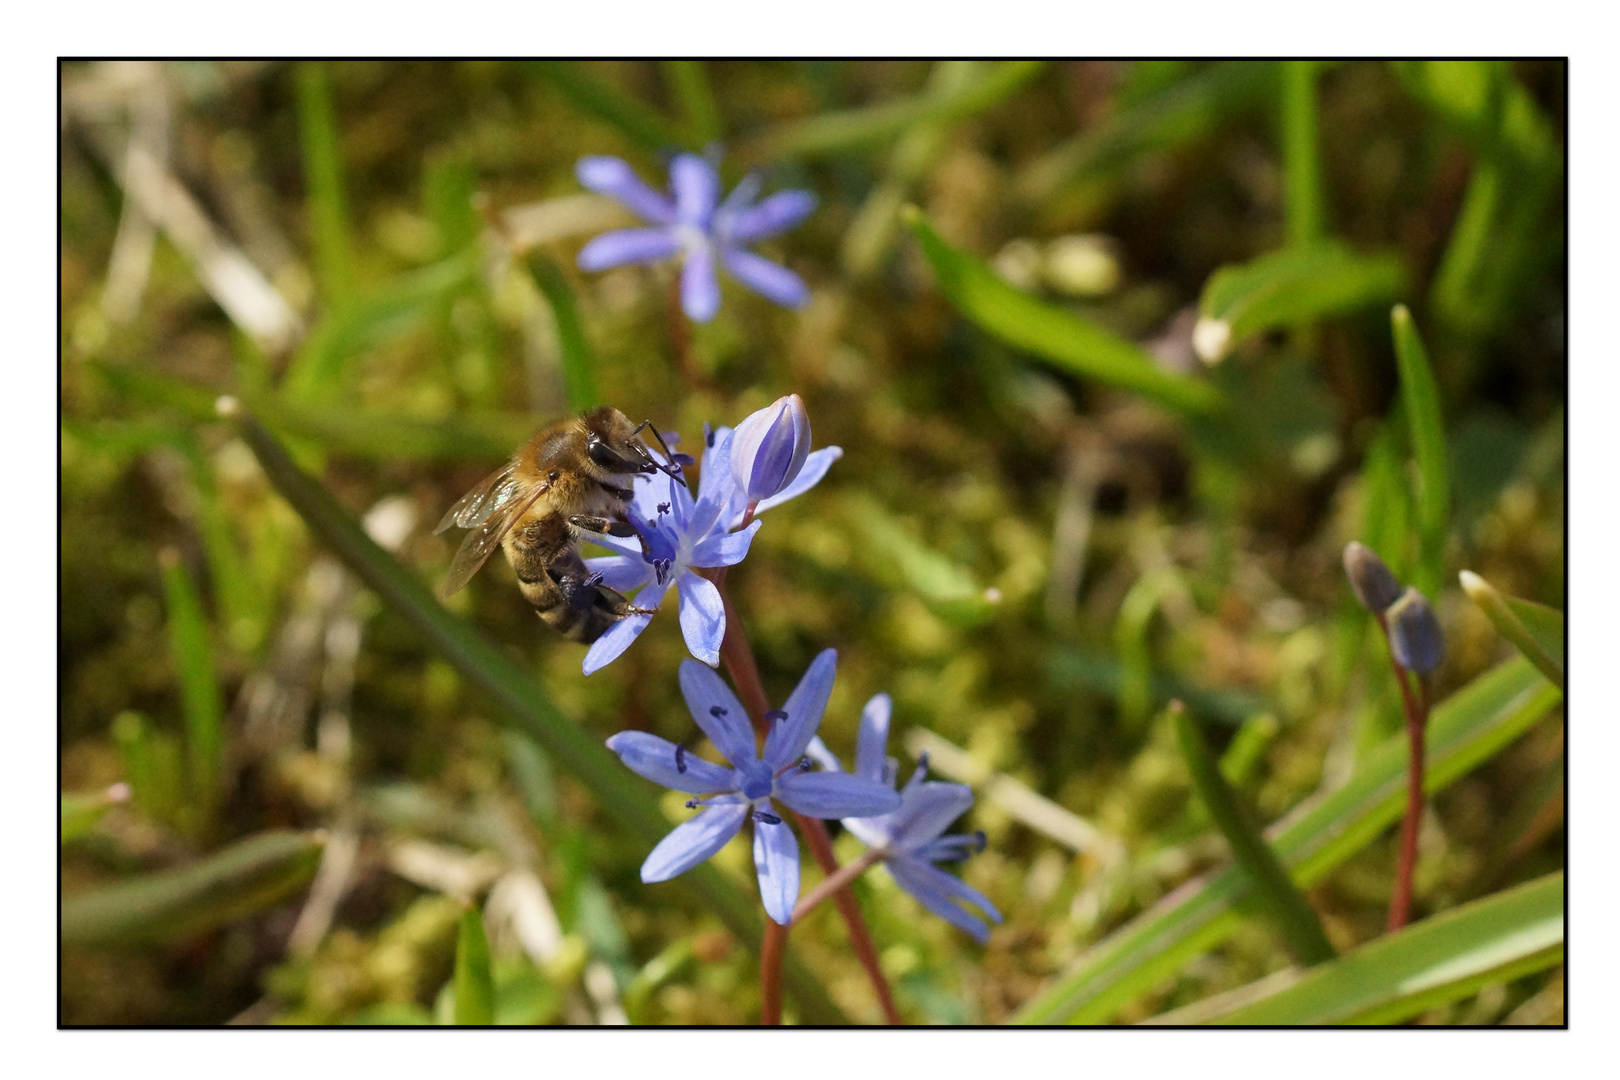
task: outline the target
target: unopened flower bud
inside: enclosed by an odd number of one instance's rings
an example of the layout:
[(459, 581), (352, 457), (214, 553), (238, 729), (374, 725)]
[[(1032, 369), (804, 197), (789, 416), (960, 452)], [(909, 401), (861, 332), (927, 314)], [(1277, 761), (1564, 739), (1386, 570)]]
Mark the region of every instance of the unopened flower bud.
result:
[(1427, 599), (1414, 588), (1408, 587), (1396, 602), (1386, 612), (1391, 650), (1395, 660), (1402, 668), (1421, 675), (1430, 673), (1438, 667), (1444, 655), (1444, 638), (1435, 613)]
[(1383, 613), (1401, 597), (1401, 586), (1389, 568), (1373, 550), (1354, 540), (1344, 548), (1343, 560), (1346, 573), (1358, 601), (1374, 614)]
[(779, 399), (771, 405), (753, 413), (736, 426), (731, 445), (733, 476), (750, 505), (775, 495), (785, 488), (798, 476), (809, 454), (811, 434), (809, 420), (802, 400), (796, 393)]

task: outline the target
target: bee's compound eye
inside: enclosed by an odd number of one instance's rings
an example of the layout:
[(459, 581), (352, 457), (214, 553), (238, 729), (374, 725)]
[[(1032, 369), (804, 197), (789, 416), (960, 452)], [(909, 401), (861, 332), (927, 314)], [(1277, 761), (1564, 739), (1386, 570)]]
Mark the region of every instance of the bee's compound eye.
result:
[(590, 432), (587, 436), (586, 446), (587, 454), (595, 464), (605, 469), (618, 470), (625, 464), (623, 458), (610, 448), (604, 440), (595, 432)]

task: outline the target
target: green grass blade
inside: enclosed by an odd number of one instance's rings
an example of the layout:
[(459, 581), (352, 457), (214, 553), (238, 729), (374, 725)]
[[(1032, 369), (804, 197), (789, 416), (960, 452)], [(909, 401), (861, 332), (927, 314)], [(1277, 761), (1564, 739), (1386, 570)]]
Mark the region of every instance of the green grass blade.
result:
[(1504, 60), (1460, 61), (1392, 61), (1390, 63), (1408, 91), (1441, 119), (1458, 130), (1479, 151), (1500, 155), (1516, 168), (1547, 176), (1562, 171), (1562, 155), (1555, 129), (1527, 89), (1516, 80)]
[(958, 626), (977, 626), (994, 616), (995, 604), (965, 568), (924, 543), (899, 519), (876, 500), (860, 494), (846, 498), (842, 514), (852, 533), (860, 538), (859, 552), (864, 570), (897, 591), (909, 591), (923, 600), (936, 614)]
[(469, 906), (460, 919), (453, 978), (454, 998), (453, 1020), (456, 1025), (485, 1026), (493, 1024), (495, 988), (491, 971), (490, 954), (481, 911), (475, 906)]
[(1319, 64), (1313, 60), (1281, 61), (1282, 103), (1282, 127), (1287, 235), (1289, 246), (1306, 247), (1319, 240), (1324, 232), (1318, 138), (1316, 82)]
[(1008, 285), (981, 261), (945, 243), (916, 208), (908, 206), (902, 216), (921, 245), (945, 296), (967, 319), (990, 334), (1068, 372), (1137, 392), (1181, 413), (1209, 412), (1221, 404), (1220, 393), (1208, 384), (1166, 371), (1145, 350), (1065, 309), (1047, 304)]
[(1043, 203), (1084, 177), (1118, 167), (1144, 153), (1178, 146), (1198, 139), (1232, 117), (1262, 100), (1276, 85), (1276, 68), (1272, 62), (1239, 61), (1219, 63), (1174, 83), (1113, 114), (1099, 126), (1058, 147), (1029, 167), (1017, 183), (1017, 192), (1026, 202)]
[(219, 801), (223, 756), (224, 700), (215, 667), (208, 625), (189, 573), (172, 551), (162, 552), (162, 575), (169, 618), (169, 636), (181, 694), (186, 740), (186, 770), (195, 827), (205, 830)]
[(320, 861), (323, 842), (305, 833), (271, 832), (248, 838), (199, 863), (64, 898), (61, 907), (61, 941), (63, 945), (104, 945), (161, 942), (186, 937), (256, 913), (294, 894), (312, 878)]
[(288, 403), (273, 399), (260, 401), (250, 399), (250, 404), (265, 421), (280, 430), (314, 442), (328, 450), (345, 456), (386, 460), (487, 463), (505, 458), (538, 427), (533, 414), (514, 412), (466, 411), (442, 418), (421, 418), (396, 413), (329, 405)]
[(955, 122), (982, 112), (1005, 100), (1042, 71), (1046, 61), (1005, 61), (966, 85), (941, 93), (927, 93), (903, 100), (851, 110), (825, 113), (774, 130), (739, 151), (747, 161), (765, 161), (818, 156), (857, 149), (895, 137), (916, 123), (932, 121)]
[(92, 830), (109, 808), (127, 801), (130, 796), (130, 785), (121, 783), (113, 785), (102, 791), (83, 795), (61, 794), (60, 801), (59, 843), (65, 845), (83, 836)]
[(1563, 613), (1538, 604), (1505, 596), (1477, 574), (1465, 570), (1458, 576), (1464, 591), (1486, 614), (1504, 638), (1508, 640), (1550, 680), (1562, 690), (1565, 685), (1565, 637)]
[(1391, 316), (1403, 405), (1417, 464), (1419, 489), (1416, 501), (1419, 532), (1422, 540), (1417, 583), (1419, 590), (1432, 595), (1440, 584), (1450, 499), (1445, 440), (1438, 387), (1421, 338), (1405, 305), (1395, 305)]
[(539, 253), (529, 256), (528, 265), (553, 314), (560, 346), (561, 363), (569, 409), (581, 413), (600, 404), (595, 377), (595, 359), (584, 330), (574, 293), (562, 271), (553, 260)]
[(355, 297), (354, 261), (342, 172), (341, 152), (336, 119), (325, 71), (319, 61), (306, 61), (298, 66), (296, 79), (299, 122), (315, 259), (323, 298), (333, 311), (345, 308)]
[(596, 77), (577, 61), (553, 60), (532, 62), (530, 68), (582, 110), (608, 123), (633, 141), (650, 150), (686, 145), (679, 131), (659, 112), (614, 86)]
[(1489, 985), (1506, 982), (1553, 966), (1564, 959), (1564, 872), (1559, 872), (1463, 905), (1371, 942), (1340, 959), (1309, 972), (1300, 981), (1275, 994), (1219, 1017), (1215, 1023), (1258, 1025), (1363, 1024), (1396, 1024), (1427, 1010), (1470, 995)]
[(664, 60), (661, 66), (682, 112), (687, 144), (696, 147), (703, 147), (722, 138), (723, 126), (719, 110), (702, 61), (696, 60)]
[[(1092, 948), (1014, 1017), (1017, 1023), (1105, 1023), (1134, 998), (1196, 956), (1226, 940), (1254, 904), (1244, 877), (1235, 867), (1190, 882)], [(1341, 788), (1312, 797), (1265, 831), (1296, 883), (1308, 887), (1398, 821), (1404, 809), (1406, 757), (1405, 734), (1390, 737), (1367, 754), (1351, 780)], [(1425, 787), (1430, 794), (1443, 789), (1522, 735), (1561, 700), (1561, 694), (1526, 661), (1515, 658), (1474, 679), (1434, 710), (1427, 729)]]
[(1331, 960), (1337, 955), (1315, 913), (1288, 874), (1225, 779), (1190, 713), (1178, 702), (1173, 702), (1169, 710), (1180, 747), (1202, 802), (1228, 842), (1238, 866), (1245, 871), (1264, 907), (1285, 935), (1296, 958), (1308, 966)]
[[(592, 791), (607, 814), (651, 849), (670, 829), (645, 784), (624, 768), (599, 740), (581, 731), (559, 712), (537, 681), (435, 599), (410, 571), (375, 544), (321, 486), (300, 471), (277, 440), (253, 419), (242, 416), (239, 429), (272, 483), (312, 530), (366, 585), (428, 640), (430, 644), (470, 682), (490, 696), (500, 708), (500, 717), (530, 736), (561, 766)], [(674, 879), (679, 886), (717, 915), (747, 948), (758, 950), (763, 927), (760, 910), (711, 865), (704, 864)], [(817, 981), (790, 952), (784, 978), (809, 1023), (844, 1023), (848, 1021)]]
[(1200, 318), (1193, 344), (1206, 363), (1223, 359), (1240, 341), (1273, 328), (1296, 326), (1363, 307), (1393, 303), (1406, 288), (1406, 274), (1400, 259), (1394, 255), (1359, 255), (1338, 242), (1326, 241), (1304, 248), (1288, 248), (1264, 255), (1248, 263), (1220, 268), (1208, 279), (1200, 303)]

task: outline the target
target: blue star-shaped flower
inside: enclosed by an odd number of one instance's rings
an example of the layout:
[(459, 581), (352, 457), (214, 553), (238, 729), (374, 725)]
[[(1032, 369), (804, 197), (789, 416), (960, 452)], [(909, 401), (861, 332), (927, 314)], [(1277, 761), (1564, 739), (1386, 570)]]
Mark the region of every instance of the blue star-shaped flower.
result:
[[(879, 816), (843, 819), (845, 828), (864, 843), (885, 853), (886, 865), (899, 886), (928, 909), (985, 944), (989, 935), (987, 923), (967, 909), (973, 906), (998, 925), (1003, 916), (983, 894), (933, 865), (938, 860), (959, 861), (984, 848), (984, 835), (940, 835), (973, 804), (972, 791), (964, 785), (926, 780), (926, 755), (900, 793), (901, 805), (893, 812)], [(893, 788), (898, 764), (884, 754), (892, 706), (888, 694), (877, 694), (864, 707), (858, 732), (854, 775)], [(818, 737), (806, 746), (809, 755), (831, 771), (842, 767)]]
[(585, 188), (610, 196), (648, 223), (648, 227), (610, 231), (593, 239), (578, 253), (579, 268), (591, 272), (629, 263), (655, 263), (679, 256), (682, 261), (680, 288), (684, 312), (696, 322), (709, 322), (718, 311), (720, 300), (716, 263), (747, 287), (784, 306), (801, 307), (809, 298), (803, 281), (791, 271), (748, 250), (745, 246), (792, 228), (815, 209), (816, 196), (804, 190), (780, 191), (755, 204), (763, 180), (755, 173), (743, 179), (723, 202), (719, 202), (719, 178), (713, 164), (698, 155), (682, 152), (670, 162), (669, 196), (650, 188), (623, 159), (591, 155), (579, 160), (575, 173)]
[[(623, 594), (642, 589), (634, 598), (637, 607), (656, 612), (671, 586), (679, 592), (681, 629), (693, 657), (715, 667), (725, 630), (724, 606), (717, 587), (694, 569), (735, 565), (745, 557), (759, 521), (738, 530), (748, 499), (732, 476), (731, 428), (722, 428), (709, 432), (696, 500), (684, 485), (661, 473), (636, 477), (633, 500), (624, 517), (638, 532), (638, 537), (593, 536), (591, 540), (618, 553), (584, 560), (592, 572), (602, 574), (602, 583)], [(587, 676), (616, 659), (649, 624), (652, 614), (633, 613), (617, 621), (590, 647), (582, 668)], [(813, 488), (843, 451), (836, 446), (810, 453), (797, 477), (775, 496), (758, 502), (755, 515)]]
[(773, 798), (808, 817), (853, 819), (895, 811), (902, 803), (891, 787), (859, 776), (837, 772), (812, 772), (804, 754), (822, 718), (835, 678), (836, 651), (828, 648), (815, 659), (781, 710), (771, 712), (772, 724), (761, 755), (744, 709), (716, 672), (691, 660), (683, 661), (678, 675), (683, 695), (695, 721), (732, 766), (727, 768), (700, 758), (671, 742), (646, 732), (620, 731), (606, 743), (637, 774), (671, 788), (698, 796), (687, 804), (701, 813), (677, 827), (656, 846), (642, 866), (641, 877), (647, 884), (667, 880), (714, 856), (751, 817), (754, 822), (754, 858), (765, 910), (776, 923), (789, 924), (799, 892), (798, 844), (789, 825), (776, 813)]

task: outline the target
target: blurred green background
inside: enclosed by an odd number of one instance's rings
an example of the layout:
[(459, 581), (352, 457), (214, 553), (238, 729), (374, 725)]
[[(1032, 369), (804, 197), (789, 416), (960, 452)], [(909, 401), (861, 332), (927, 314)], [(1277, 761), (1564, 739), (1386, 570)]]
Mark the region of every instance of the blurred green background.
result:
[[(690, 891), (638, 881), (647, 844), (610, 821), (599, 795), (555, 763), (314, 538), (213, 403), (232, 393), (428, 588), (442, 580), (459, 535), (431, 536), (439, 515), (540, 425), (592, 399), (699, 439), (789, 391), (805, 397), (817, 443), (846, 453), (814, 492), (772, 512), (729, 587), (778, 701), (821, 648), (837, 647), (840, 673), (822, 733), (847, 758), (862, 702), (890, 691), (903, 775), (925, 747), (939, 776), (974, 783), (989, 848), (961, 869), (1008, 916), (985, 949), (923, 912), (881, 872), (856, 885), (904, 1016), (917, 1024), (1005, 1021), (1111, 930), (1229, 856), (1192, 786), (1161, 707), (1176, 696), (1200, 719), (1228, 777), (1267, 822), (1346, 778), (1402, 723), (1381, 640), (1343, 583), (1339, 551), (1360, 538), (1434, 599), (1449, 640), (1440, 698), (1512, 653), (1455, 583), (1470, 568), (1507, 593), (1562, 608), (1565, 597), (1565, 66), (1535, 63), (197, 62), (66, 64), (61, 71), (61, 867), (64, 914), (60, 1014), (63, 1024), (420, 1023), (451, 1020), (463, 903), (483, 904), (498, 1022), (746, 1023), (760, 1008), (752, 949)], [(659, 184), (668, 150), (719, 143), (728, 186), (750, 168), (821, 198), (811, 219), (763, 248), (811, 285), (810, 306), (789, 312), (733, 285), (684, 355), (672, 345), (668, 267), (580, 275), (572, 259), (585, 238), (631, 219), (573, 179), (580, 155), (619, 154)], [(1563, 711), (1554, 707), (1504, 749), (1433, 797), (1421, 836), (1419, 918), (1563, 867)], [(607, 670), (582, 677), (582, 651), (539, 625), (498, 559), (447, 605), (539, 681), (564, 717), (596, 741), (629, 726), (684, 740), (695, 734), (674, 680), (686, 647), (666, 616)], [(1285, 942), (1252, 919), (1112, 1006), (1107, 1019), (1137, 1021), (1243, 986), (1287, 964)], [(1436, 520), (1417, 483), (1389, 323), (1392, 303), (1410, 307), (1437, 381), (1449, 493)], [(1397, 844), (1384, 828), (1307, 891), (1340, 952), (1381, 934)], [(1419, 1014), (1420, 1023), (1562, 1022), (1558, 966), (1494, 984)], [(881, 1019), (837, 915), (820, 910), (792, 934), (799, 955), (850, 1020)], [(752, 861), (740, 841), (715, 860), (752, 900)]]

